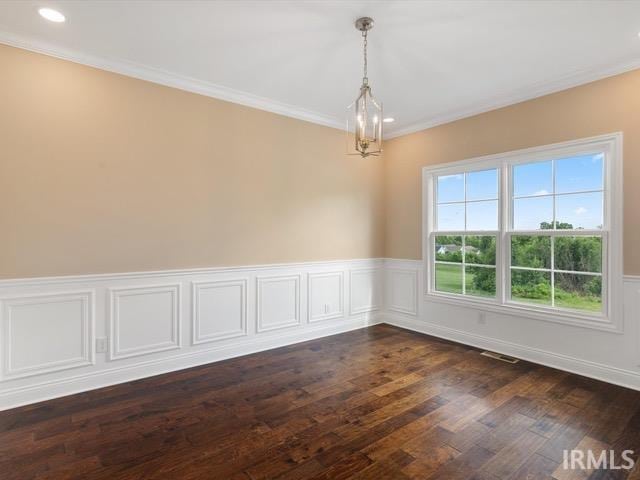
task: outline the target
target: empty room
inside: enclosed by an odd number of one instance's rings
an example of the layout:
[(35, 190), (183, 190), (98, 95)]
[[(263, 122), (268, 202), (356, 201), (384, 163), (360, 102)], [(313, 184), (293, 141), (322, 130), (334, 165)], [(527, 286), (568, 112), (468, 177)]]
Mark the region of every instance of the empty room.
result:
[(363, 480), (640, 480), (640, 0), (0, 0), (0, 479), (5, 480)]

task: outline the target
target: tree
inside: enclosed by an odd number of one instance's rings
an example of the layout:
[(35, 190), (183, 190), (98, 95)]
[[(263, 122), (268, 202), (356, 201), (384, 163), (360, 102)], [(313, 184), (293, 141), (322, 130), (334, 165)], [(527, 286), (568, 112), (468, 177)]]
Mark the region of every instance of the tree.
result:
[[(562, 230), (569, 229), (573, 229), (573, 225), (569, 223), (557, 221), (555, 222), (556, 228), (557, 229), (564, 229)], [(553, 222), (541, 222), (540, 227), (541, 230), (548, 230), (553, 229)]]
[[(554, 237), (554, 264), (556, 270), (562, 270), (580, 272), (601, 272), (602, 245), (600, 237), (590, 236)], [(547, 269), (551, 267), (551, 237), (542, 235), (513, 235), (511, 249), (512, 265)], [(550, 278), (548, 273), (532, 270), (519, 270), (512, 272), (512, 292), (516, 295), (526, 298), (548, 298), (550, 294)], [(600, 296), (601, 288), (601, 278), (597, 276), (592, 276), (559, 272), (555, 274), (555, 283), (556, 295)], [(573, 228), (573, 224), (555, 221), (556, 229), (568, 230)], [(553, 229), (553, 222), (542, 222), (540, 226), (541, 230), (548, 230)]]

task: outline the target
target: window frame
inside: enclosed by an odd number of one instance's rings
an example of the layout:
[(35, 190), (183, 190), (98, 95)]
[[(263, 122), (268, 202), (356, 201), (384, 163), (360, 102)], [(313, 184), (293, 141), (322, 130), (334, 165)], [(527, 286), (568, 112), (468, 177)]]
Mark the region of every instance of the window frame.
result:
[[(623, 167), (622, 148), (623, 134), (618, 132), (609, 134), (463, 160), (423, 167), (422, 176), (422, 241), (424, 277), (424, 294), (426, 300), (471, 307), (482, 310), (620, 333), (623, 331), (623, 263), (622, 236), (623, 218), (622, 175)], [(513, 166), (537, 161), (556, 160), (577, 155), (603, 153), (603, 226), (601, 230), (555, 230), (552, 236), (598, 236), (602, 238), (602, 313), (591, 313), (557, 307), (533, 305), (511, 300), (511, 235), (549, 235), (549, 230), (513, 230), (512, 206), (513, 190)], [(435, 237), (441, 235), (496, 235), (496, 298), (487, 298), (435, 291)], [(437, 205), (437, 176), (462, 174), (489, 169), (498, 169), (498, 230), (475, 231), (436, 231)], [(554, 199), (557, 194), (554, 187)]]

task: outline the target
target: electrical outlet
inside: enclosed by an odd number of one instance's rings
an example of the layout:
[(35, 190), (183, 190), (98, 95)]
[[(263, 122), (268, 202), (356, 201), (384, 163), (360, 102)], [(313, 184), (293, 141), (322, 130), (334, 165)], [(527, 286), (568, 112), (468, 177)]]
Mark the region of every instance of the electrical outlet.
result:
[(486, 323), (486, 315), (484, 312), (480, 312), (478, 316), (478, 324), (483, 325), (487, 324)]
[(107, 338), (97, 338), (96, 341), (96, 353), (105, 353), (107, 352), (108, 344)]
[(330, 306), (329, 304), (325, 304), (324, 307), (324, 313), (327, 314), (328, 314), (330, 310)]

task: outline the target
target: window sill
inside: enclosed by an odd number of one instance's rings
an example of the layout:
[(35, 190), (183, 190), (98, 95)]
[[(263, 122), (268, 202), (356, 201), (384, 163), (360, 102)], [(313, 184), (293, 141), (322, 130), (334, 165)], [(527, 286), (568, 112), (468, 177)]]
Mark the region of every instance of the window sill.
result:
[(598, 317), (591, 315), (568, 311), (549, 311), (543, 308), (537, 308), (534, 306), (523, 306), (511, 303), (505, 304), (499, 304), (489, 300), (464, 298), (460, 298), (454, 295), (443, 294), (431, 292), (424, 293), (425, 300), (439, 303), (443, 303), (453, 305), (506, 315), (512, 315), (525, 318), (578, 327), (591, 329), (613, 333), (622, 334), (623, 330), (621, 324), (613, 323), (610, 318), (602, 317)]

